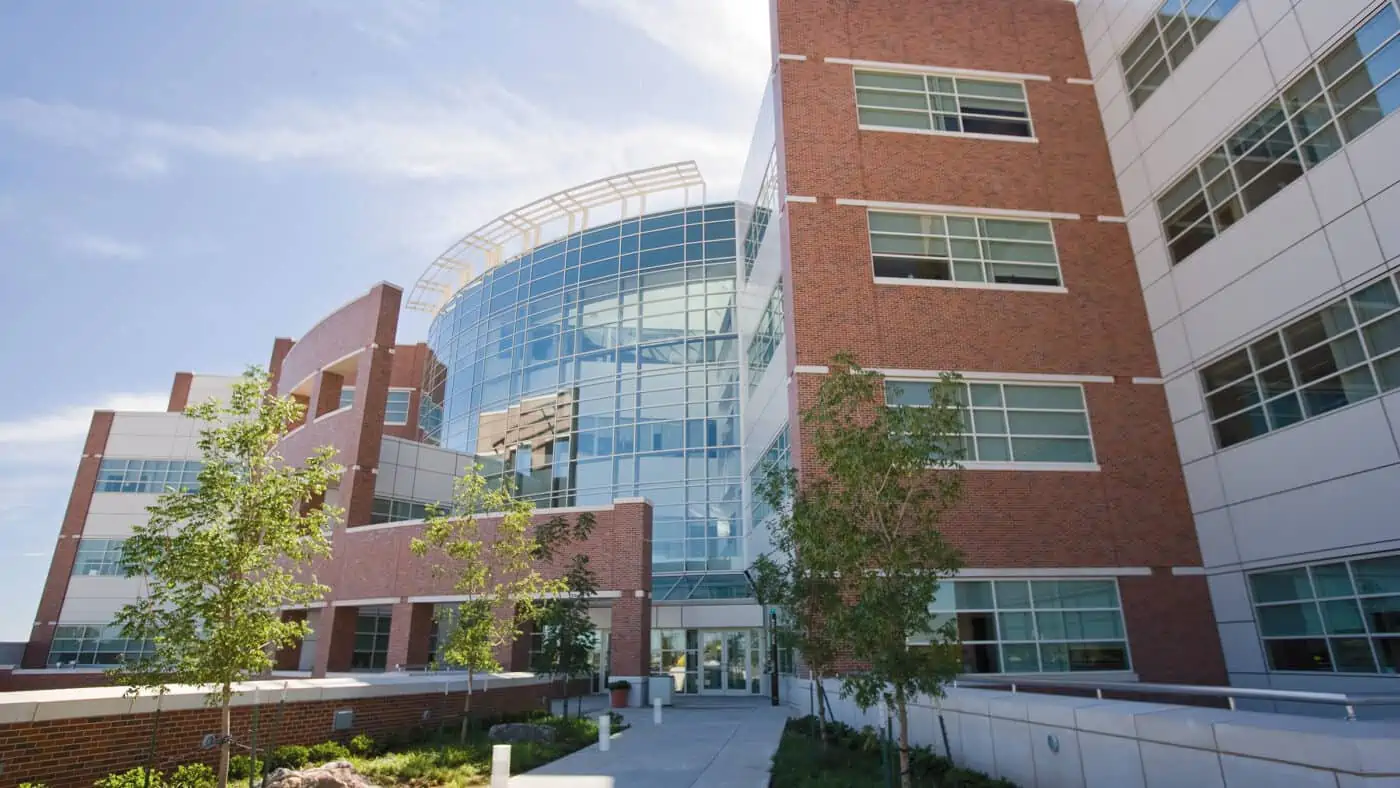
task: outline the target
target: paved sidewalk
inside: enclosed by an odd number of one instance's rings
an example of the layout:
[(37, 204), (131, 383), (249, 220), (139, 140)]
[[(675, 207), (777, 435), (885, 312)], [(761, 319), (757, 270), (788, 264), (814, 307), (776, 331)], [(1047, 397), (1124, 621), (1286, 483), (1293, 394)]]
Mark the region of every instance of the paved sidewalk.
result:
[(608, 781), (581, 779), (575, 783), (561, 777), (570, 776), (610, 777), (614, 788), (767, 788), (770, 766), (789, 712), (786, 707), (772, 707), (766, 698), (735, 698), (677, 700), (682, 705), (663, 709), (663, 725), (653, 725), (651, 709), (629, 709), (623, 713), (632, 727), (613, 736), (609, 752), (600, 752), (596, 744), (512, 780), (512, 786), (607, 786)]

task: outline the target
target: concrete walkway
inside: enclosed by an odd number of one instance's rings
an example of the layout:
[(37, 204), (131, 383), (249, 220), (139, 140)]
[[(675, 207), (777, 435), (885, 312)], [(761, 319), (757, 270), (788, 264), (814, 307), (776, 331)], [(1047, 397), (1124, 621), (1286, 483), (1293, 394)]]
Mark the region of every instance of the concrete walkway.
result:
[(786, 707), (771, 707), (767, 698), (678, 698), (678, 706), (663, 709), (663, 724), (653, 725), (651, 709), (630, 709), (622, 712), (632, 727), (613, 736), (609, 752), (601, 752), (595, 744), (511, 781), (512, 788), (543, 788), (547, 786), (576, 786), (592, 788), (767, 788), (770, 766), (789, 712)]

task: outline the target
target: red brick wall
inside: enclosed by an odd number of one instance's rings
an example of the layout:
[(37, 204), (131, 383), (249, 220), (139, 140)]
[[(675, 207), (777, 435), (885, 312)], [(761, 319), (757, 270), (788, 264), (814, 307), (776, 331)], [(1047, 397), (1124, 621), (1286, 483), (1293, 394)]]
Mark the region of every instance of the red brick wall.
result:
[[(74, 718), (0, 725), (0, 785), (13, 786), (26, 781), (44, 782), (51, 788), (85, 788), (106, 774), (128, 770), (147, 761), (155, 733), (156, 767), (168, 771), (180, 764), (198, 761), (216, 765), (218, 751), (199, 748), (203, 735), (219, 731), (219, 712), (215, 708), (166, 712)], [(467, 695), (462, 691), (287, 703), (280, 711), (276, 702), (265, 702), (259, 707), (257, 736), (261, 748), (273, 744), (313, 744), (330, 740), (344, 741), (361, 732), (377, 737), (424, 727), (434, 730), (445, 721), (450, 727), (460, 723)], [(534, 684), (473, 692), (471, 716), (477, 718), (547, 708), (547, 698), (559, 696), (557, 685)], [(253, 706), (240, 706), (232, 709), (234, 739), (247, 746), (252, 740)], [(331, 721), (336, 710), (353, 709), (355, 723), (349, 731), (333, 731)]]
[[(945, 519), (944, 530), (974, 568), (1157, 566), (1151, 578), (1124, 578), (1121, 584), (1135, 665), (1146, 679), (1221, 680), (1219, 643), (1201, 578), (1171, 576), (1167, 566), (1200, 566), (1201, 560), (1162, 387), (1131, 381), (1160, 375), (1130, 244), (1124, 224), (1097, 221), (1122, 212), (1093, 88), (1066, 80), (1090, 77), (1073, 4), (1055, 0), (776, 0), (777, 51), (806, 58), (778, 63), (779, 124), (788, 195), (817, 198), (815, 203), (787, 203), (794, 364), (825, 365), (837, 351), (851, 351), (863, 367), (1102, 376), (1116, 382), (1084, 384), (1100, 472), (967, 471), (964, 500)], [(1052, 220), (1066, 294), (878, 284), (874, 280), (865, 207), (836, 204), (840, 199), (1044, 212), (1079, 217)], [(1036, 142), (860, 130), (851, 65), (825, 62), (825, 57), (1038, 76), (1024, 81)], [(822, 377), (801, 373), (794, 387), (794, 412), (811, 404)], [(816, 460), (800, 432), (794, 440), (799, 466), (812, 468)]]

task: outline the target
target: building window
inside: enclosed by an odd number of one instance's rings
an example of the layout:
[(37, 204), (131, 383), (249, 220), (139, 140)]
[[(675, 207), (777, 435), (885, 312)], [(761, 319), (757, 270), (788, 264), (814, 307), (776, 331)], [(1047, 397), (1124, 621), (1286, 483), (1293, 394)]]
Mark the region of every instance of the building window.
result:
[(1061, 284), (1057, 254), (1050, 222), (945, 215), (870, 211), (869, 216), (870, 242), (876, 279), (913, 279), (951, 281), (961, 283), (990, 283), (1055, 287)]
[(154, 644), (148, 640), (131, 639), (123, 637), (119, 628), (97, 624), (82, 624), (78, 625), (60, 625), (55, 628), (47, 665), (51, 667), (109, 667), (136, 660), (154, 654)]
[(1120, 55), (1120, 61), (1132, 108), (1139, 108), (1204, 40), (1238, 2), (1233, 0), (1166, 0), (1149, 22)]
[(776, 150), (776, 146), (772, 152), (754, 200), (752, 215), (746, 228), (742, 246), (744, 278), (748, 279), (753, 269), (769, 224), (778, 207), (778, 186), (779, 182)]
[(1249, 574), (1249, 580), (1258, 626), (1271, 671), (1343, 672), (1395, 674), (1400, 663), (1400, 554), (1381, 557), (1334, 562)]
[[(982, 581), (960, 580), (944, 582), (930, 610), (936, 614), (932, 623), (935, 629), (955, 620), (965, 673), (1010, 673), (1124, 671), (1131, 668), (1116, 580), (1012, 580)], [(929, 639), (916, 637), (910, 643), (927, 643)]]
[(760, 458), (754, 465), (749, 474), (749, 480), (751, 500), (751, 522), (758, 525), (774, 512), (760, 492), (760, 488), (767, 474), (773, 469), (787, 469), (791, 467), (791, 454), (789, 428), (786, 423), (773, 439)]
[(195, 491), (199, 488), (198, 475), (203, 466), (201, 462), (171, 460), (105, 459), (101, 462), (95, 492), (148, 493), (161, 493), (171, 490)]
[(125, 576), (121, 562), (124, 539), (81, 539), (79, 544), (72, 574), (74, 576)]
[(353, 407), (355, 391), (353, 385), (346, 385), (341, 388), (340, 392), (338, 408), (341, 409)]
[(407, 425), (410, 401), (412, 389), (390, 389), (387, 396), (384, 423), (388, 425)]
[(373, 500), (370, 524), (377, 524), (427, 519), (428, 515), (427, 508), (434, 504), (375, 496)]
[(1400, 14), (1393, 3), (1387, 4), (1234, 132), (1159, 197), (1157, 203), (1172, 261), (1179, 263), (1326, 158), (1400, 106), (1400, 82), (1391, 78), (1400, 70), (1400, 44), (1394, 40), (1400, 29)]
[(351, 669), (358, 671), (383, 671), (386, 667), (392, 609), (387, 606), (359, 607), (357, 616), (351, 663)]
[[(1083, 389), (1080, 385), (1056, 385), (971, 382), (960, 384), (960, 399), (963, 405), (965, 460), (978, 463), (1018, 463), (1093, 464), (1095, 459)], [(885, 387), (887, 405), (926, 407), (931, 404), (931, 383), (889, 380)]]
[(1200, 370), (1208, 414), (1220, 449), (1400, 387), (1400, 277), (1388, 276), (1266, 335)]
[(854, 71), (859, 124), (864, 128), (888, 130), (914, 130), (961, 134), (975, 134), (1031, 138), (1033, 133), (1024, 87), (1021, 82), (864, 70)]
[(784, 335), (783, 292), (781, 277), (774, 286), (763, 312), (760, 316), (746, 351), (748, 371), (748, 390), (751, 392), (758, 386)]

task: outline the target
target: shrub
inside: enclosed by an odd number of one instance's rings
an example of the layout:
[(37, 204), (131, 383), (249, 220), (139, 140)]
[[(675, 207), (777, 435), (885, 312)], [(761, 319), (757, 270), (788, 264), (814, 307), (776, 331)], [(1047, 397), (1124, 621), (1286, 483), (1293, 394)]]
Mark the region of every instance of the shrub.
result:
[(49, 788), (46, 784), (42, 783), (28, 782), (19, 783), (18, 788)]
[(237, 755), (230, 758), (229, 777), (232, 779), (246, 780), (250, 775), (262, 773), (262, 769), (263, 763), (260, 761), (256, 763), (247, 755)]
[(310, 760), (309, 750), (306, 746), (298, 745), (285, 745), (274, 748), (266, 757), (270, 769), (283, 768), (300, 769), (308, 764)]
[(352, 754), (362, 757), (368, 757), (376, 752), (376, 743), (374, 739), (366, 734), (361, 733), (355, 736), (349, 741), (349, 749)]
[(213, 788), (216, 782), (215, 775), (213, 769), (207, 765), (200, 763), (193, 763), (180, 766), (170, 776), (167, 780), (167, 788)]
[[(145, 767), (137, 767), (120, 774), (112, 774), (94, 783), (95, 788), (147, 788), (147, 776)], [(152, 769), (149, 776), (149, 788), (165, 788), (165, 783), (161, 772)]]
[(309, 748), (309, 763), (316, 766), (329, 762), (347, 759), (350, 755), (350, 751), (343, 745), (334, 741), (329, 741), (314, 745)]

